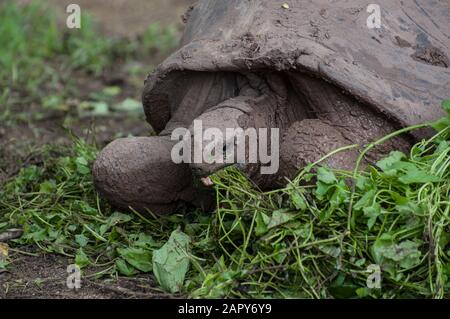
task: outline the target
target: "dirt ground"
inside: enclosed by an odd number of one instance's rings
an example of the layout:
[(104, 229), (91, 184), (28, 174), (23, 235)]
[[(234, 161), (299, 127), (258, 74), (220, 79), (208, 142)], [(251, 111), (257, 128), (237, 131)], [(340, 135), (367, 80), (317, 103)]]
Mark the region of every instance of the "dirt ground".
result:
[[(0, 298), (93, 298), (97, 299), (112, 298), (166, 298), (173, 297), (154, 289), (150, 278), (145, 276), (107, 281), (89, 277), (89, 270), (82, 278), (82, 288), (77, 291), (67, 288), (66, 281), (68, 276), (67, 266), (72, 263), (68, 258), (38, 253), (33, 247), (27, 247), (24, 252), (11, 251), (10, 256), (13, 261), (8, 271), (0, 272)], [(162, 25), (178, 25), (182, 29), (181, 16), (195, 0), (78, 0), (81, 9), (90, 12), (94, 20), (105, 35), (112, 36), (133, 36), (145, 30), (150, 23), (158, 22)], [(0, 184), (17, 173), (20, 168), (17, 163), (26, 156), (33, 148), (50, 142), (65, 143), (70, 142), (62, 127), (64, 116), (48, 113), (41, 120), (11, 128), (6, 129), (0, 124), (0, 161), (9, 163), (3, 171), (0, 167)], [(88, 119), (73, 127), (75, 134), (83, 137), (89, 128), (94, 127), (98, 144), (103, 145), (114, 139), (119, 134), (125, 135), (129, 134), (138, 135), (148, 134), (151, 128), (142, 119), (130, 118), (104, 117), (96, 120)], [(102, 79), (87, 79), (80, 76), (79, 83), (82, 92), (87, 95), (106, 85), (115, 85), (121, 87), (122, 92), (118, 99), (129, 97), (139, 100), (141, 92), (128, 82), (127, 75), (119, 71), (107, 75)], [(66, 5), (74, 2), (67, 0), (47, 0), (59, 13), (59, 20), (64, 21)], [(35, 159), (31, 157), (27, 160), (31, 164)], [(30, 0), (21, 0), (25, 3)]]
[(81, 276), (80, 289), (68, 288), (67, 282), (69, 275), (66, 268), (73, 262), (69, 259), (64, 257), (53, 255), (28, 256), (21, 254), (13, 254), (14, 263), (11, 272), (0, 273), (0, 299), (88, 299), (109, 299), (114, 298), (137, 299), (158, 299), (175, 298), (176, 296), (166, 294), (154, 288), (155, 284), (148, 276), (141, 275), (133, 278), (123, 278), (104, 280), (96, 279), (93, 273), (88, 271)]

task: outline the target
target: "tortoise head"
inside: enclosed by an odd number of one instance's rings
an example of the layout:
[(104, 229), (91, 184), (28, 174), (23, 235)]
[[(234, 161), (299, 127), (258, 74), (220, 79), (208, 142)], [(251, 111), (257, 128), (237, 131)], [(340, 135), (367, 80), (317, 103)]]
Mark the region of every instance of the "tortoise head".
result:
[(239, 119), (248, 117), (245, 113), (239, 109), (228, 107), (220, 107), (203, 114), (193, 122), (189, 129), (191, 139), (190, 142), (192, 153), (190, 166), (194, 174), (200, 177), (205, 177), (210, 175), (217, 171), (229, 166), (240, 163), (244, 165), (245, 159), (239, 159), (237, 154), (238, 144), (241, 140), (240, 136), (244, 130), (239, 124)]

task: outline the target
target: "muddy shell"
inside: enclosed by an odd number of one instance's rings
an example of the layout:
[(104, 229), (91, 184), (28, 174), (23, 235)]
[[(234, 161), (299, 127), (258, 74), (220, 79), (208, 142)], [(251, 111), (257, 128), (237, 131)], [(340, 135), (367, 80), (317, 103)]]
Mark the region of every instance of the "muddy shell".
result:
[[(445, 114), (440, 105), (450, 94), (450, 2), (442, 0), (424, 1), (408, 0), (398, 1), (382, 0), (377, 2), (381, 11), (381, 28), (371, 28), (369, 23), (374, 13), (368, 2), (360, 0), (334, 1), (323, 0), (307, 1), (291, 0), (285, 6), (281, 1), (267, 0), (234, 0), (220, 1), (200, 0), (186, 15), (187, 24), (180, 49), (163, 62), (147, 79), (143, 95), (143, 102), (148, 121), (158, 132), (189, 123), (206, 109), (233, 96), (237, 86), (231, 74), (240, 73), (275, 71), (290, 73), (295, 72), (307, 73), (332, 84), (403, 127), (437, 119)], [(214, 98), (200, 101), (191, 96), (186, 97), (186, 89), (202, 80), (202, 74), (217, 73), (217, 81), (226, 81), (227, 85), (222, 85)], [(180, 105), (190, 103), (188, 110), (174, 116)]]

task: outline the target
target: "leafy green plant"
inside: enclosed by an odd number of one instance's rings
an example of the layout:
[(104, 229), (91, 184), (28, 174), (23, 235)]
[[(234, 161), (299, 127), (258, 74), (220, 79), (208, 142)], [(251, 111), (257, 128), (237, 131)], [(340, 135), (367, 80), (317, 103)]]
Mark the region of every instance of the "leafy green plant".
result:
[[(272, 296), (318, 298), (382, 297), (386, 298), (413, 297), (429, 297), (442, 298), (449, 294), (450, 244), (450, 125), (440, 125), (448, 121), (449, 117), (431, 124), (440, 129), (439, 133), (429, 140), (420, 142), (413, 147), (408, 155), (396, 151), (365, 170), (345, 171), (333, 170), (319, 166), (320, 161), (305, 168), (286, 188), (268, 193), (262, 193), (256, 189), (237, 171), (233, 169), (218, 174), (213, 180), (218, 190), (217, 201), (218, 210), (212, 223), (215, 237), (221, 249), (221, 266), (230, 276), (227, 281), (227, 288), (219, 291), (214, 287), (224, 281), (220, 276), (208, 276), (200, 289), (194, 292), (195, 296), (212, 297), (265, 297)], [(367, 270), (371, 264), (381, 266), (382, 278), (381, 289), (369, 289), (366, 282), (368, 277)]]
[(65, 34), (69, 35), (64, 40), (64, 49), (69, 55), (68, 63), (71, 68), (81, 68), (85, 70), (90, 71), (97, 75), (101, 74), (111, 63), (117, 59), (124, 59), (129, 56), (134, 48), (133, 44), (126, 39), (114, 39), (100, 36), (96, 30), (89, 15), (83, 14), (81, 23), (83, 27)]
[[(80, 29), (69, 29), (58, 25), (55, 15), (52, 9), (37, 1), (33, 1), (28, 4), (19, 4), (11, 0), (0, 2), (0, 44), (0, 87), (5, 88), (0, 94), (0, 120), (16, 122), (40, 119), (45, 111), (52, 110), (67, 112), (71, 109), (65, 104), (65, 100), (79, 96), (75, 79), (81, 75), (97, 78), (126, 61), (140, 57), (149, 58), (149, 50), (167, 53), (178, 39), (174, 29), (169, 27), (163, 29), (156, 25), (151, 25), (141, 40), (125, 38), (104, 37), (98, 32), (89, 14), (83, 11)], [(132, 106), (125, 103), (124, 108)]]
[[(24, 234), (20, 239), (15, 241), (16, 246), (36, 245), (42, 251), (64, 255), (72, 258), (82, 268), (88, 267), (99, 268), (98, 275), (120, 275), (130, 276), (140, 272), (152, 272), (152, 256), (155, 249), (161, 248), (171, 231), (176, 229), (181, 220), (180, 216), (173, 216), (166, 218), (147, 218), (139, 214), (124, 214), (113, 209), (96, 195), (90, 171), (90, 167), (97, 152), (95, 148), (78, 139), (74, 138), (72, 146), (64, 148), (49, 145), (38, 151), (44, 160), (44, 165), (32, 165), (22, 169), (16, 177), (7, 182), (0, 190), (0, 224), (4, 227), (17, 226), (23, 228)], [(164, 265), (161, 261), (158, 269), (165, 270)]]
[[(449, 296), (450, 254), (450, 126), (441, 126), (445, 119), (438, 121), (440, 130), (434, 137), (414, 145), (408, 155), (397, 151), (364, 170), (346, 171), (329, 169), (318, 162), (306, 167), (286, 188), (269, 192), (261, 192), (237, 170), (232, 168), (217, 173), (212, 179), (216, 188), (217, 209), (212, 215), (195, 212), (161, 217), (115, 211), (98, 197), (94, 189), (89, 169), (97, 150), (80, 140), (74, 140), (74, 146), (62, 151), (49, 148), (43, 165), (26, 167), (0, 191), (0, 225), (23, 228), (24, 236), (14, 243), (18, 246), (33, 244), (45, 252), (62, 254), (72, 257), (79, 266), (100, 269), (92, 276), (133, 276), (140, 272), (150, 273), (164, 290), (206, 298), (232, 297), (369, 298), (398, 298), (402, 297), (441, 298)], [(380, 266), (382, 282), (380, 290), (367, 287), (368, 270), (373, 265)]]
[[(62, 47), (56, 21), (51, 14), (45, 14), (41, 7), (35, 1), (29, 5), (20, 7), (11, 1), (6, 1), (0, 4), (0, 19), (2, 22), (0, 30), (0, 42), (3, 44), (0, 52), (0, 82), (6, 86), (20, 84), (28, 84), (29, 88), (33, 86), (38, 78), (48, 76), (48, 71), (44, 65), (43, 60), (50, 57), (56, 52), (60, 52)], [(27, 76), (23, 79), (23, 70), (26, 70)]]

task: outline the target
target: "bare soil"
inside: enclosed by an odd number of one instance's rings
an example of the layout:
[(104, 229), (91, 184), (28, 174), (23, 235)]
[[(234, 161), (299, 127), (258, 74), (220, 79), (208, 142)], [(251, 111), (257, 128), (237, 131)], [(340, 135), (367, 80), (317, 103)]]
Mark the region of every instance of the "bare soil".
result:
[(69, 275), (66, 268), (74, 262), (68, 258), (62, 256), (39, 254), (35, 257), (16, 253), (12, 256), (14, 261), (10, 272), (6, 272), (0, 273), (0, 299), (13, 299), (17, 298), (24, 299), (104, 299), (116, 298), (139, 299), (172, 298), (174, 297), (153, 288), (155, 285), (150, 277), (142, 275), (131, 278), (119, 278), (116, 280), (107, 280), (95, 279), (92, 272), (88, 270), (81, 276), (81, 289), (70, 289), (67, 284), (67, 279)]

